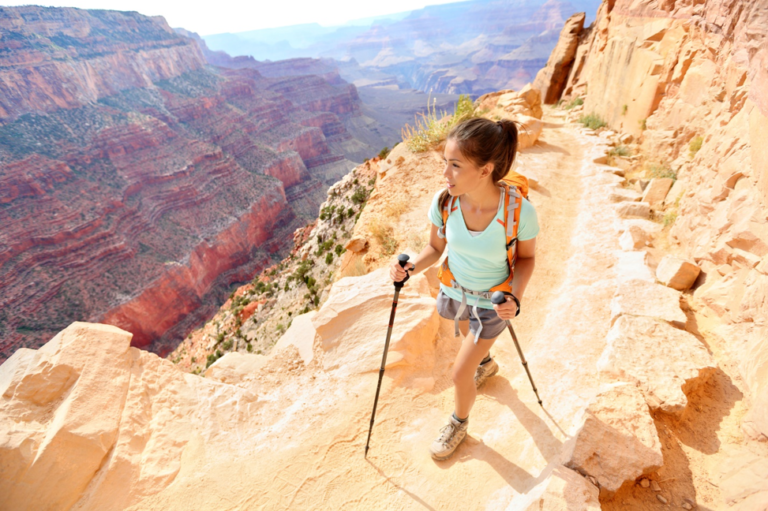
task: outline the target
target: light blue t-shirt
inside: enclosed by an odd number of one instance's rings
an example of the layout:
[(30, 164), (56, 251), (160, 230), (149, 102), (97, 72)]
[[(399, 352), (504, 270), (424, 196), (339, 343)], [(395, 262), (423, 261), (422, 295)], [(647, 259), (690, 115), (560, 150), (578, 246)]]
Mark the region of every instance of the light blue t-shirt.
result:
[[(467, 289), (478, 291), (486, 291), (504, 281), (509, 275), (506, 248), (506, 236), (503, 224), (496, 220), (500, 219), (503, 223), (503, 205), (501, 201), (496, 216), (482, 233), (473, 237), (465, 225), (459, 197), (456, 202), (457, 209), (449, 215), (446, 230), (447, 249), (450, 268), (457, 282)], [(525, 241), (535, 238), (539, 231), (537, 215), (533, 206), (528, 200), (523, 199), (521, 208), (518, 241)], [(442, 227), (442, 217), (438, 202), (442, 190), (435, 194), (429, 212), (429, 220), (438, 227)], [(490, 300), (470, 295), (466, 295), (469, 306), (477, 303), (478, 308), (494, 309)], [(461, 301), (461, 290), (448, 287), (441, 283), (441, 289), (448, 297)]]

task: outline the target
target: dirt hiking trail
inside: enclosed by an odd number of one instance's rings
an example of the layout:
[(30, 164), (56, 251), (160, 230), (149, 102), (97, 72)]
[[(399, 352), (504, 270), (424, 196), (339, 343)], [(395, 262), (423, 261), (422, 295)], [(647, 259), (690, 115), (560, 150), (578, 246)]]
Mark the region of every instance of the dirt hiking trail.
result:
[[(607, 196), (621, 179), (592, 162), (606, 151), (604, 142), (566, 123), (559, 111), (545, 107), (544, 130), (537, 144), (521, 153), (521, 169), (537, 181), (529, 194), (540, 221), (535, 271), (523, 301), (523, 313), (513, 323), (544, 405), (539, 407), (508, 331), (503, 333), (492, 350), (501, 370), (480, 389), (470, 417), (468, 436), (451, 459), (437, 463), (429, 457), (428, 447), (453, 410), (453, 384), (449, 373), (461, 341), (453, 338), (453, 322), (429, 315), (429, 321), (438, 322), (436, 337), (419, 339), (418, 363), (400, 363), (396, 354), (384, 377), (367, 461), (363, 456), (393, 288), (383, 268), (359, 278), (358, 288), (377, 288), (365, 303), (378, 303), (377, 316), (368, 322), (362, 294), (356, 319), (364, 325), (354, 332), (359, 345), (333, 366), (320, 343), (315, 340), (313, 361), (304, 365), (294, 348), (276, 354), (259, 378), (245, 384), (260, 398), (257, 419), (230, 429), (228, 435), (195, 436), (184, 449), (180, 471), (171, 485), (132, 508), (148, 510), (191, 509), (363, 509), (422, 510), (507, 509), (515, 497), (528, 492), (560, 465), (563, 445), (578, 427), (583, 411), (602, 383), (596, 365), (604, 350), (611, 319), (609, 305), (619, 282), (644, 270), (619, 250), (616, 212)], [(434, 308), (435, 279), (417, 275), (403, 289), (394, 328), (407, 323), (415, 312)], [(419, 204), (423, 206), (436, 190), (428, 189)], [(426, 221), (426, 206), (420, 213)]]

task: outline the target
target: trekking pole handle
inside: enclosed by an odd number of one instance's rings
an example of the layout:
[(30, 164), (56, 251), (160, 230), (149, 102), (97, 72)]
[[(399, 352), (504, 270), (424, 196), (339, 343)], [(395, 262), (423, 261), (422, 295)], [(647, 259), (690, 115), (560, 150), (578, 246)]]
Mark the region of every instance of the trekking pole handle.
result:
[[(407, 263), (410, 258), (408, 254), (400, 254), (398, 257), (398, 261), (401, 267), (405, 269)], [(403, 280), (398, 282), (394, 282), (395, 287), (399, 289), (402, 288), (407, 281), (411, 277), (406, 269), (406, 276)]]
[(502, 304), (506, 302), (506, 295), (511, 296), (517, 306), (517, 310), (516, 317), (520, 312), (520, 303), (518, 299), (512, 293), (508, 293), (500, 291), (497, 291), (492, 294), (491, 301), (493, 304), (498, 305)]

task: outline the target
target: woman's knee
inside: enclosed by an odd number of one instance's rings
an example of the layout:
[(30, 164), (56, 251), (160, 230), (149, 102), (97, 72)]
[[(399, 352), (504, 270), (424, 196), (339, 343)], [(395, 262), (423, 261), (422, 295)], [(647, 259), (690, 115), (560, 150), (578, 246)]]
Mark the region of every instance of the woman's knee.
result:
[(469, 380), (473, 380), (474, 376), (474, 368), (471, 369), (462, 365), (454, 365), (452, 372), (452, 379), (455, 384), (459, 384), (464, 383)]

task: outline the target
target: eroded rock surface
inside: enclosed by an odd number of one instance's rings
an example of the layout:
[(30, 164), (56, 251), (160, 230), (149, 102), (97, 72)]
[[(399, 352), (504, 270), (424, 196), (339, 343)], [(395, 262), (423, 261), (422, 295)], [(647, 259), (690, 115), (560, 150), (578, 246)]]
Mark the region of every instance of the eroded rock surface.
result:
[(658, 469), (663, 463), (661, 446), (655, 426), (642, 393), (634, 384), (621, 383), (614, 385), (598, 394), (586, 410), (583, 424), (566, 446), (564, 454), (564, 464), (568, 467), (596, 479), (600, 487), (614, 493), (625, 481), (633, 480), (643, 474)]
[(622, 315), (614, 323), (607, 337), (607, 346), (598, 363), (598, 369), (605, 374), (621, 379), (638, 383), (651, 407), (670, 413), (680, 414), (688, 403), (685, 392), (703, 381), (708, 371), (715, 368), (715, 361), (698, 339), (688, 332), (675, 328), (664, 322), (652, 318)]

